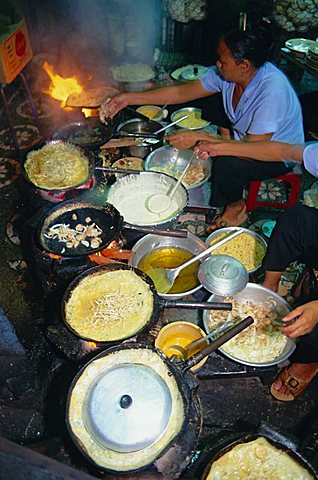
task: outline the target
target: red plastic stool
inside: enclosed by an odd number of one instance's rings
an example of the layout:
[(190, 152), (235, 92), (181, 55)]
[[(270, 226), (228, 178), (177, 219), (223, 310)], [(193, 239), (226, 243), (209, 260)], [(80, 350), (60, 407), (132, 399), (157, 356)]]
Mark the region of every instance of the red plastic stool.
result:
[(252, 181), (248, 190), (246, 201), (246, 211), (249, 212), (253, 211), (257, 207), (264, 207), (287, 208), (292, 206), (297, 203), (301, 187), (301, 181), (302, 175), (298, 173), (290, 172), (288, 173), (277, 177), (273, 177), (273, 180), (282, 181), (288, 183), (290, 186), (290, 192), (288, 201), (284, 202), (266, 201), (258, 200), (258, 194), (262, 181)]

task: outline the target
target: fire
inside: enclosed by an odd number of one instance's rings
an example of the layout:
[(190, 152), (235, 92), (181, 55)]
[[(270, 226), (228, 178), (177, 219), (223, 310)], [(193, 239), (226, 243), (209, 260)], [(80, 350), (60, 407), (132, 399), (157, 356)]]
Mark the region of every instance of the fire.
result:
[(42, 67), (46, 72), (51, 80), (51, 84), (48, 90), (44, 90), (44, 93), (48, 93), (51, 97), (61, 101), (61, 107), (64, 108), (68, 97), (73, 93), (80, 93), (85, 89), (78, 81), (75, 76), (71, 77), (65, 78), (54, 72), (54, 67), (45, 61)]

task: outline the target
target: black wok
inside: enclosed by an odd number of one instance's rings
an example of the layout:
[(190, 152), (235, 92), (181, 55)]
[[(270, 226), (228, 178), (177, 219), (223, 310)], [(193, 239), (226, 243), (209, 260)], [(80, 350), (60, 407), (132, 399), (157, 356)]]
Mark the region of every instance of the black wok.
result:
[(96, 149), (108, 141), (109, 141), (113, 134), (114, 126), (107, 124), (107, 125), (101, 122), (98, 117), (91, 117), (78, 121), (74, 121), (60, 126), (53, 131), (52, 136), (52, 140), (61, 140), (77, 144), (88, 149)]
[[(192, 374), (184, 371), (190, 368), (190, 359), (182, 364), (176, 363), (173, 358), (169, 359), (160, 351), (149, 345), (130, 342), (109, 348), (92, 359), (77, 375), (72, 382), (67, 398), (66, 421), (69, 432), (74, 442), (86, 457), (97, 466), (105, 471), (128, 473), (140, 470), (150, 465), (167, 454), (168, 459), (172, 445), (181, 444), (183, 436), (193, 420), (193, 412), (196, 401), (195, 391), (197, 384)], [(135, 441), (134, 433), (126, 426), (131, 424), (131, 419), (135, 420), (141, 417), (141, 422), (147, 417), (146, 424), (149, 433), (143, 437), (144, 446), (126, 445), (120, 434), (127, 436), (129, 431), (130, 440)], [(253, 319), (249, 317), (240, 324), (239, 328), (219, 338), (219, 342), (224, 343), (252, 323)], [(158, 432), (157, 426), (162, 414), (168, 415), (167, 421)], [(167, 395), (172, 406), (165, 407), (161, 400), (163, 390)], [(108, 432), (101, 428), (96, 420), (101, 414), (106, 424)], [(102, 390), (102, 397), (97, 402), (92, 400), (95, 390)], [(205, 350), (205, 356), (219, 347), (212, 343)], [(144, 381), (143, 377), (149, 374), (157, 379), (155, 383)], [(125, 369), (132, 373), (129, 377), (125, 379)], [(116, 447), (110, 440), (117, 437)], [(159, 390), (157, 383), (161, 384)], [(108, 381), (112, 377), (113, 381)]]
[(257, 432), (245, 435), (223, 447), (215, 454), (212, 457), (209, 461), (204, 470), (201, 480), (205, 480), (207, 477), (213, 463), (215, 462), (224, 455), (238, 445), (253, 441), (261, 437), (265, 438), (277, 449), (288, 454), (299, 465), (311, 473), (314, 479), (318, 478), (317, 474), (313, 468), (303, 456), (302, 454), (297, 451), (297, 446), (294, 441), (277, 431), (270, 425), (265, 422), (261, 422)]
[[(98, 342), (98, 344), (110, 344), (125, 340), (139, 334), (149, 328), (158, 321), (161, 313), (164, 308), (176, 308), (220, 310), (232, 310), (232, 303), (214, 302), (181, 301), (171, 300), (166, 300), (160, 297), (157, 292), (154, 284), (151, 278), (147, 274), (136, 268), (128, 265), (118, 264), (110, 264), (93, 267), (79, 275), (74, 279), (68, 287), (63, 297), (62, 304), (62, 317), (64, 322), (68, 329), (81, 338), (89, 341)], [(149, 287), (153, 297), (153, 303), (152, 312), (149, 318), (145, 320), (139, 331), (129, 331), (123, 332), (120, 338), (108, 340), (97, 339), (81, 334), (73, 329), (69, 323), (66, 313), (67, 304), (77, 287), (82, 281), (95, 276), (107, 274), (109, 272), (119, 271), (117, 270), (129, 270), (133, 272), (143, 280)], [(195, 363), (188, 368), (190, 368), (202, 359), (202, 355), (206, 355), (206, 348), (210, 348), (210, 345), (194, 356)]]
[[(122, 229), (127, 229), (139, 232), (180, 237), (186, 237), (188, 232), (179, 230), (160, 229), (155, 227), (150, 227), (135, 226), (125, 222), (116, 208), (111, 204), (107, 203), (103, 206), (94, 205), (88, 202), (76, 201), (71, 200), (60, 203), (52, 208), (43, 218), (40, 222), (38, 232), (38, 237), (41, 247), (53, 254), (72, 257), (91, 254), (107, 247), (114, 239), (118, 238)], [(101, 242), (98, 246), (93, 248), (90, 243), (88, 246), (80, 242), (76, 247), (67, 247), (65, 242), (62, 242), (57, 238), (48, 237), (51, 226), (62, 224), (67, 225), (75, 231), (77, 225), (92, 225), (92, 222), (102, 230), (99, 236)], [(90, 242), (90, 238), (86, 239)]]

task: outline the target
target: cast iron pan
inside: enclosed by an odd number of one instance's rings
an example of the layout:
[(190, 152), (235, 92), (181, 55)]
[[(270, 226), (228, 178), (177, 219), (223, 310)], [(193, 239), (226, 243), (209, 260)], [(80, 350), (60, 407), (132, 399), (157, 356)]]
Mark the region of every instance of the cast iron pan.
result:
[(74, 143), (69, 142), (61, 140), (54, 140), (40, 144), (34, 149), (25, 156), (25, 162), (28, 154), (33, 152), (42, 148), (47, 144), (55, 144), (62, 143), (70, 146), (74, 148), (80, 152), (82, 156), (86, 158), (88, 162), (88, 174), (86, 178), (80, 183), (67, 188), (64, 187), (51, 189), (50, 188), (40, 187), (34, 184), (29, 177), (24, 165), (23, 171), (24, 175), (28, 182), (29, 182), (34, 186), (42, 190), (53, 191), (65, 191), (72, 190), (82, 185), (85, 185), (92, 176), (93, 176), (95, 167), (95, 162), (93, 154), (89, 151), (81, 146)]
[(85, 120), (71, 122), (63, 125), (55, 129), (52, 134), (52, 139), (55, 140), (59, 139), (65, 141), (74, 143), (89, 149), (96, 149), (108, 141), (112, 137), (113, 129), (108, 123), (107, 125), (101, 122), (98, 117), (90, 117)]
[[(157, 322), (161, 313), (164, 308), (180, 308), (197, 309), (228, 310), (232, 309), (232, 303), (214, 302), (180, 301), (162, 299), (158, 294), (151, 278), (146, 274), (137, 268), (124, 264), (117, 264), (119, 263), (97, 266), (89, 269), (76, 277), (67, 288), (63, 297), (62, 304), (62, 317), (66, 327), (77, 336), (85, 340), (96, 342), (95, 338), (84, 338), (69, 325), (66, 318), (66, 305), (73, 292), (81, 281), (85, 278), (110, 272), (120, 270), (130, 270), (135, 272), (142, 280), (148, 284), (153, 295), (154, 302), (152, 314), (150, 318), (143, 326), (140, 330), (132, 335), (129, 334), (117, 340), (107, 341), (102, 341), (98, 340), (98, 344), (112, 344), (118, 341), (122, 341), (132, 337), (151, 327), (156, 322)], [(210, 345), (194, 356), (195, 362), (188, 367), (184, 365), (185, 370), (191, 367), (197, 363), (203, 358), (202, 355), (211, 345)], [(215, 348), (219, 348), (218, 344)], [(205, 357), (209, 352), (204, 355)]]
[(235, 446), (256, 440), (257, 438), (264, 437), (276, 448), (288, 454), (292, 458), (301, 466), (311, 473), (314, 479), (318, 479), (317, 474), (313, 468), (303, 456), (296, 451), (296, 445), (282, 434), (276, 431), (270, 426), (265, 423), (261, 423), (257, 433), (248, 434), (229, 444), (220, 450), (209, 462), (205, 469), (201, 480), (205, 480), (207, 477), (213, 463), (223, 456), (223, 455), (232, 450)]
[[(153, 227), (138, 227), (124, 222), (123, 218), (115, 207), (111, 204), (107, 203), (103, 206), (94, 205), (88, 202), (70, 200), (60, 203), (51, 209), (40, 222), (38, 236), (41, 247), (51, 253), (68, 257), (72, 257), (86, 255), (99, 251), (107, 247), (112, 241), (118, 237), (122, 229), (127, 229), (145, 233), (183, 237), (187, 237), (187, 232), (179, 230), (160, 229)], [(66, 242), (62, 242), (56, 237), (51, 238), (48, 236), (51, 227), (58, 224), (68, 225), (71, 229), (75, 230), (78, 225), (88, 226), (94, 224), (99, 227), (102, 231), (100, 235), (101, 242), (97, 248), (91, 247), (91, 238), (86, 238), (90, 245), (88, 246), (80, 242), (76, 247), (67, 247)]]

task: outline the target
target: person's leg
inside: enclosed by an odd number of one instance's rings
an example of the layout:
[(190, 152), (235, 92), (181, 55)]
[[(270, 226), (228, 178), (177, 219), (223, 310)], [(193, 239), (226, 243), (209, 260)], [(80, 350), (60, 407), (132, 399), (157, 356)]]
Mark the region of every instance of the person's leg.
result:
[(232, 226), (241, 224), (246, 218), (245, 210), (246, 210), (245, 202), (242, 197), (244, 188), (247, 185), (253, 180), (260, 180), (277, 176), (285, 173), (289, 170), (283, 162), (262, 162), (245, 160), (234, 157), (214, 157), (213, 162), (212, 189), (211, 196), (211, 205), (215, 207), (225, 207), (219, 227), (223, 221), (224, 225)]
[(278, 286), (282, 273), (292, 261), (298, 261), (312, 267), (318, 267), (318, 210), (314, 208), (298, 205), (290, 208), (279, 217), (276, 224), (269, 241), (267, 250), (262, 265), (265, 272), (265, 278), (263, 284), (265, 287), (277, 291)]

